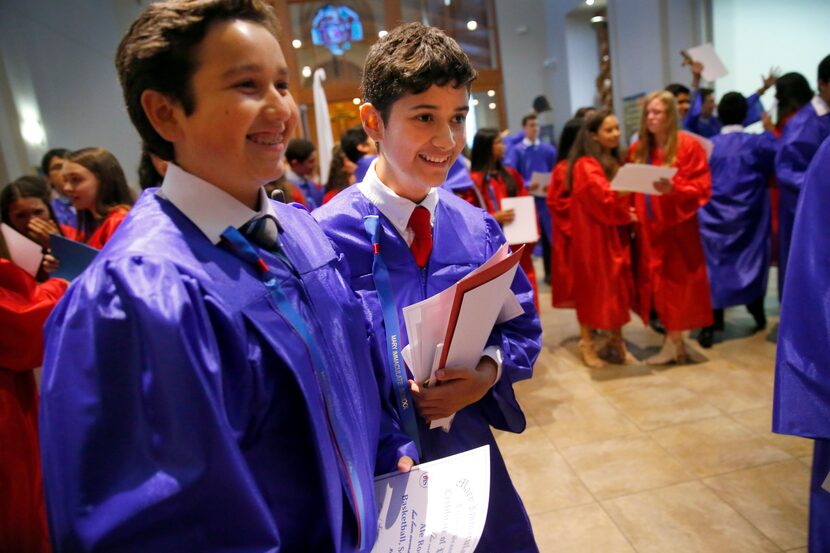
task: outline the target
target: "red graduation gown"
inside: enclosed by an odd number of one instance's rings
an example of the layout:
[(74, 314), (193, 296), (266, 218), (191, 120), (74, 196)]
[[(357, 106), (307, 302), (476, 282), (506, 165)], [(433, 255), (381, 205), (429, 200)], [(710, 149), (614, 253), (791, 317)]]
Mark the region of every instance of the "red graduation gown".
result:
[(633, 286), (628, 228), (630, 221), (630, 196), (621, 197), (610, 189), (610, 184), (599, 162), (592, 157), (584, 156), (576, 161), (573, 168), (573, 188), (571, 196), (571, 221), (577, 231), (572, 238), (571, 261), (574, 297), (579, 323), (594, 328), (609, 330), (621, 327), (630, 320), (629, 311)]
[(566, 191), (567, 168), (567, 159), (556, 164), (553, 170), (547, 197), (547, 205), (552, 217), (551, 266), (550, 270), (551, 278), (552, 304), (554, 308), (571, 308), (575, 306), (573, 294), (573, 277), (570, 266), (571, 244), (571, 219), (570, 215), (571, 195)]
[[(644, 194), (635, 194), (635, 206), (639, 222), (635, 227), (637, 238), (635, 252), (636, 310), (644, 321), (648, 321), (652, 303), (666, 329), (673, 331), (686, 330), (711, 325), (713, 320), (709, 285), (697, 216), (698, 209), (707, 203), (711, 194), (711, 176), (704, 150), (696, 140), (680, 131), (675, 163), (671, 166), (679, 169), (672, 180), (674, 188), (669, 194), (649, 196), (650, 202)], [(663, 152), (655, 149), (651, 153), (651, 164), (663, 165)], [(632, 155), (636, 148), (636, 144), (631, 147)]]
[(112, 235), (128, 214), (130, 207), (126, 205), (120, 205), (113, 208), (98, 228), (86, 240), (81, 234), (80, 238), (90, 247), (100, 250), (109, 240)]
[[(480, 171), (470, 172), (471, 177), (484, 199), (486, 205), (485, 209), (492, 215), (497, 211), (501, 210), (501, 202), (503, 198), (510, 197), (503, 179), (501, 175), (493, 176), (485, 182), (484, 173)], [(530, 282), (534, 292), (534, 301), (537, 312), (539, 309), (539, 297), (534, 266), (532, 258), (532, 252), (536, 243), (526, 244), (520, 264)], [(516, 197), (528, 195), (523, 178), (514, 168), (505, 166), (505, 170), (512, 176), (517, 185)], [(470, 202), (470, 196), (464, 197)]]
[(67, 282), (57, 279), (51, 279), (40, 285), (28, 274), (8, 260), (0, 259), (0, 379), (0, 551), (24, 553), (50, 551), (44, 506), (44, 499), (38, 443), (38, 399), (33, 369), (41, 365), (44, 347), (42, 328), (46, 319), (66, 289)]

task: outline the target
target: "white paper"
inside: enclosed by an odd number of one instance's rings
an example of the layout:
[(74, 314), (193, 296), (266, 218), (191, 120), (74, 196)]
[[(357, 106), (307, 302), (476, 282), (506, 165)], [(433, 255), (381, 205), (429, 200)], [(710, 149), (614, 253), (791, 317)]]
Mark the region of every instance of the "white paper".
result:
[(713, 150), (714, 145), (711, 140), (698, 134), (687, 131), (682, 131), (693, 138), (702, 146), (706, 154), (707, 162), (710, 158)]
[(691, 48), (686, 51), (689, 56), (693, 60), (702, 64), (703, 68), (701, 75), (705, 80), (711, 82), (725, 76), (729, 73), (711, 43), (706, 43), (701, 45)]
[(825, 491), (830, 492), (830, 471), (827, 476), (822, 485), (822, 487)]
[[(463, 297), (446, 361), (446, 367), (467, 367), (474, 371), (480, 360), (490, 334), (508, 295), (512, 294), (510, 287), (519, 264), (517, 264), (500, 276), (466, 292)], [(452, 417), (432, 421), (430, 429), (441, 427), (448, 431), (447, 423)], [(431, 381), (435, 381), (433, 372), (430, 377)]]
[(511, 245), (527, 244), (536, 242), (539, 238), (535, 202), (533, 196), (516, 197), (504, 198), (500, 201), (502, 210), (513, 209), (515, 213), (515, 217), (513, 221), (505, 224), (503, 230), (507, 243)]
[(658, 166), (647, 164), (627, 163), (620, 168), (611, 183), (611, 190), (622, 191), (639, 192), (649, 194), (661, 194), (654, 188), (653, 183), (663, 178), (671, 179), (677, 171), (677, 168), (671, 167)]
[(515, 294), (511, 292), (506, 298), (495, 324), (501, 324), (524, 314), (524, 309)]
[(378, 538), (372, 550), (375, 553), (473, 553), (484, 528), (489, 502), (490, 478), (489, 445), (417, 466), (408, 473), (395, 473), (375, 478), (375, 493), (378, 510)]
[(527, 188), (531, 195), (539, 197), (546, 197), (551, 179), (551, 172), (540, 172), (534, 171), (532, 174), (529, 182)]
[(0, 226), (0, 230), (8, 248), (11, 261), (33, 277), (36, 277), (38, 271), (43, 260), (42, 247), (3, 222)]

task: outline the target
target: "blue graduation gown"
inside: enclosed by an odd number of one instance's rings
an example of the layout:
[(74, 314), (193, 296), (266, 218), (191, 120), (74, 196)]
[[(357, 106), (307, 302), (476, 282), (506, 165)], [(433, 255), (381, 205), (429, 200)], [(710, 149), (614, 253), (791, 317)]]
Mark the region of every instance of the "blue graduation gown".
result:
[(60, 225), (65, 225), (77, 229), (78, 223), (76, 211), (69, 200), (62, 195), (51, 200), (51, 204), (57, 221)]
[(811, 102), (804, 106), (784, 125), (775, 162), (775, 171), (780, 192), (778, 209), (779, 217), (778, 240), (778, 283), (779, 297), (783, 298), (784, 284), (786, 276), (789, 253), (798, 198), (804, 182), (806, 172), (812, 158), (824, 139), (830, 134), (830, 114), (819, 116)]
[[(83, 275), (75, 281), (47, 323), (41, 416), (41, 444), (50, 531), (55, 551), (357, 551), (357, 521), (332, 439), (320, 390), (305, 345), (278, 312), (274, 300), (254, 270), (224, 247), (214, 245), (177, 208), (150, 189), (143, 195), (117, 233)], [(297, 273), (290, 272), (272, 253), (260, 250), (263, 259), (271, 266), (288, 298), (323, 346), (333, 396), (329, 415), (350, 421), (354, 468), (367, 505), (374, 509), (373, 476), (394, 469), (397, 456), (412, 444), (384, 417), (368, 351), (369, 343), (360, 308), (332, 246), (307, 212), (275, 202), (274, 209), (285, 231), (281, 242)], [(362, 528), (365, 546), (360, 551), (370, 551), (376, 536), (376, 525)]]
[(830, 137), (818, 151), (803, 181), (795, 224), (787, 279), (778, 335), (773, 413), (773, 431), (815, 439), (810, 509), (810, 552), (830, 552), (830, 492), (821, 489), (821, 484), (830, 472), (830, 298), (827, 293), (830, 288), (830, 243), (826, 238), (827, 218), (830, 211), (830, 189), (827, 185), (827, 176), (830, 172)]
[(358, 183), (363, 181), (368, 170), (371, 164), (377, 157), (377, 155), (363, 155), (358, 161), (356, 165), (355, 174), (355, 182)]
[(712, 175), (712, 195), (710, 201), (697, 211), (711, 289), (713, 308), (719, 309), (753, 302), (765, 295), (771, 254), (771, 212), (769, 194), (767, 190), (767, 176), (773, 172), (777, 138), (769, 131), (759, 135), (735, 132), (712, 137), (713, 150), (709, 163)]
[[(505, 164), (514, 168), (521, 174), (527, 187), (534, 172), (551, 172), (556, 163), (557, 151), (553, 145), (542, 142), (538, 145), (528, 145), (520, 141), (511, 151), (509, 156), (505, 156)], [(552, 237), (552, 218), (547, 206), (545, 197), (534, 195), (538, 223), (541, 228), (541, 241), (549, 245)]]
[[(702, 102), (702, 96), (699, 90), (697, 90), (689, 110), (683, 121), (683, 129), (707, 138), (711, 138), (720, 134), (723, 125), (716, 115), (712, 115), (710, 118), (704, 119), (701, 116)], [(741, 125), (748, 126), (759, 121), (764, 110), (764, 108), (757, 93), (754, 93), (746, 98), (747, 102), (747, 114)]]
[[(389, 270), (404, 343), (408, 343), (402, 313), (403, 308), (444, 290), (483, 263), (505, 242), (497, 222), (486, 213), (439, 187), (433, 234), (433, 250), (425, 269), (418, 268), (407, 244), (394, 227), (356, 187), (350, 187), (313, 214), (329, 237), (342, 252), (352, 274), (352, 286), (360, 297), (377, 341), (375, 347), (386, 354), (386, 341), (382, 313), (372, 274), (373, 248), (363, 226), (363, 218), (368, 215), (379, 215), (382, 229), (380, 247)], [(524, 315), (494, 328), (487, 345), (501, 345), (504, 357), (502, 378), (482, 399), (457, 413), (449, 434), (438, 429), (430, 431), (427, 424), (418, 416), (419, 433), (423, 460), (433, 460), (488, 444), (491, 452), (491, 485), (489, 509), (479, 551), (516, 553), (537, 550), (528, 517), (510, 478), (489, 426), (521, 433), (527, 423), (513, 392), (512, 383), (530, 377), (541, 346), (541, 326), (534, 306), (532, 289), (524, 273), (519, 269), (511, 288), (526, 311)], [(388, 368), (377, 378), (383, 381), (387, 397), (393, 393)]]

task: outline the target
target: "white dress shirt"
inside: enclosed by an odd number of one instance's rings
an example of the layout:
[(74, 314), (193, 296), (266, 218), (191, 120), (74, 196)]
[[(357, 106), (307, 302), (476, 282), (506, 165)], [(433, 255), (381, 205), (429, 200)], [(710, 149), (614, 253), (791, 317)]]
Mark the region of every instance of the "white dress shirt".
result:
[[(221, 241), (221, 234), (230, 226), (240, 228), (251, 220), (265, 216), (276, 217), (272, 206), (263, 187), (259, 189), (258, 212), (251, 209), (223, 190), (196, 176), (185, 171), (173, 163), (170, 163), (161, 187), (157, 193), (168, 200), (188, 218), (212, 243), (217, 244)], [(275, 236), (277, 229), (272, 229)]]

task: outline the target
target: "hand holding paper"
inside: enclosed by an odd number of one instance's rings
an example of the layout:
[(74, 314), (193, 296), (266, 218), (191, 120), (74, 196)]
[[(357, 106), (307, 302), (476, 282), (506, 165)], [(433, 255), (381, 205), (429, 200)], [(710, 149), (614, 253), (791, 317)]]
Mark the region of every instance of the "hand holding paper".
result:
[(411, 389), (416, 408), (420, 415), (430, 422), (448, 417), (481, 399), (494, 384), (497, 374), (497, 369), (494, 361), (488, 357), (483, 357), (478, 366), (474, 368), (447, 368), (438, 370), (435, 374), (435, 381), (427, 388), (420, 387), (415, 383)]
[(502, 201), (502, 207), (506, 209), (512, 209), (515, 213), (513, 220), (504, 224), (503, 229), (507, 243), (511, 245), (516, 245), (536, 242), (539, 238), (535, 202), (533, 196), (523, 196), (519, 197), (505, 198)]
[[(627, 163), (620, 168), (611, 183), (611, 190), (637, 192), (649, 194), (661, 194), (671, 190), (671, 186), (666, 186), (663, 180), (670, 181), (678, 170), (673, 167), (666, 167), (647, 164)], [(656, 186), (654, 185), (661, 181), (660, 185)]]

